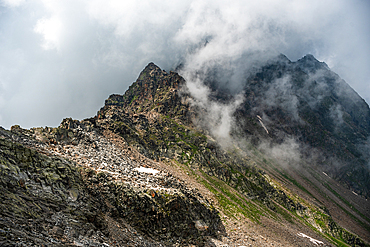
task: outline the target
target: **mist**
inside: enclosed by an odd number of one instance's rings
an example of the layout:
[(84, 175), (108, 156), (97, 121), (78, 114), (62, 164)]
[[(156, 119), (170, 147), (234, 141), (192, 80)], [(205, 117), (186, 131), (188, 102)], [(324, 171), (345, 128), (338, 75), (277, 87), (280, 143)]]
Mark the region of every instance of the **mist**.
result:
[[(115, 93), (122, 94), (137, 77), (146, 64), (153, 62), (165, 70), (175, 69), (179, 64), (183, 64), (182, 72), (187, 82), (202, 84), (204, 78), (194, 76), (195, 72), (217, 66), (231, 72), (222, 81), (230, 90), (239, 91), (241, 74), (237, 73), (240, 67), (252, 67), (257, 63), (281, 53), (294, 61), (309, 53), (324, 62), (350, 84), (366, 101), (370, 103), (370, 52), (369, 1), (306, 1), (292, 2), (287, 0), (250, 2), (240, 1), (139, 1), (107, 1), (95, 0), (91, 1), (1, 0), (0, 5), (0, 125), (6, 128), (16, 124), (26, 128), (38, 126), (56, 126), (66, 117), (81, 119), (94, 116), (109, 95)], [(227, 118), (237, 106), (240, 101), (235, 101), (218, 121), (225, 130), (232, 124)], [(225, 136), (224, 131), (218, 131), (218, 136)], [(215, 104), (212, 111), (220, 112)], [(339, 116), (333, 108), (333, 114)]]

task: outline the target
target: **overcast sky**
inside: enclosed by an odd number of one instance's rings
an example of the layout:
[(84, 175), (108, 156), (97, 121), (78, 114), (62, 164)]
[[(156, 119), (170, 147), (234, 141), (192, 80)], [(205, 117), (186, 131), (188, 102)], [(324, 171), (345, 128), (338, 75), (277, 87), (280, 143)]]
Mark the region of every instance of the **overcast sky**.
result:
[[(237, 1), (199, 0), (194, 1), (154, 0), (131, 1), (127, 0), (0, 0), (0, 125), (6, 128), (18, 124), (25, 128), (40, 126), (58, 126), (64, 117), (79, 119), (94, 116), (109, 95), (115, 93), (122, 94), (137, 77), (141, 70), (151, 61), (166, 70), (173, 68), (183, 59), (195, 69), (208, 61), (238, 59), (243, 54), (253, 51), (260, 51), (275, 54), (282, 53), (294, 61), (309, 53), (314, 55), (318, 60), (326, 62), (332, 70), (344, 79), (369, 103), (370, 93), (370, 0), (316, 0), (302, 1), (280, 0)], [(210, 43), (206, 47), (202, 46), (206, 40)]]

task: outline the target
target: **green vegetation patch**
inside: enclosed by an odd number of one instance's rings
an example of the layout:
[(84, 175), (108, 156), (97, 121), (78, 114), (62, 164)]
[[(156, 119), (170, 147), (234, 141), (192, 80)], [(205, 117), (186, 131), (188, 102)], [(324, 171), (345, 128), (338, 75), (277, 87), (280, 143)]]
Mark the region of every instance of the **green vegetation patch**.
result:
[(241, 214), (255, 222), (259, 222), (260, 217), (264, 213), (258, 209), (256, 205), (248, 201), (241, 196), (237, 196), (235, 192), (230, 192), (231, 188), (224, 182), (216, 178), (210, 176), (203, 172), (201, 173), (205, 179), (201, 179), (200, 182), (210, 190), (216, 197), (225, 214), (231, 217), (235, 218), (235, 215)]

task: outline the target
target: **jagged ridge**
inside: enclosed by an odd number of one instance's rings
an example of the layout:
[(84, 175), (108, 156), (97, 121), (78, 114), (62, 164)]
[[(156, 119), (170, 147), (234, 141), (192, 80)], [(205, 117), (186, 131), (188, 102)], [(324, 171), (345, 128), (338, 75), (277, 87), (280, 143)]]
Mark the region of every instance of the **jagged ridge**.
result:
[[(124, 95), (111, 95), (95, 118), (80, 121), (65, 119), (58, 128), (37, 128), (30, 130), (23, 130), (18, 126), (13, 127), (11, 132), (1, 131), (2, 139), (6, 139), (4, 146), (12, 146), (7, 155), (2, 154), (1, 178), (4, 194), (17, 196), (25, 191), (29, 193), (23, 186), (29, 186), (38, 183), (37, 177), (42, 181), (48, 181), (49, 177), (56, 178), (57, 182), (49, 181), (50, 188), (58, 190), (64, 199), (52, 203), (61, 205), (42, 212), (60, 216), (62, 211), (63, 224), (54, 229), (48, 225), (38, 238), (45, 242), (56, 241), (62, 245), (82, 239), (90, 243), (102, 244), (106, 241), (113, 245), (125, 244), (134, 246), (138, 244), (142, 246), (188, 244), (205, 245), (210, 237), (222, 239), (224, 231), (218, 212), (237, 220), (248, 219), (254, 222), (269, 222), (265, 218), (283, 223), (282, 227), (296, 225), (302, 228), (307, 224), (321, 232), (334, 243), (340, 245), (346, 243), (353, 245), (367, 246), (360, 238), (339, 226), (332, 218), (329, 211), (318, 201), (316, 206), (297, 196), (259, 168), (273, 160), (254, 149), (256, 156), (248, 156), (236, 146), (228, 150), (223, 150), (212, 137), (197, 129), (193, 124), (193, 119), (199, 117), (197, 110), (192, 108), (190, 95), (186, 94), (184, 79), (175, 72), (166, 73), (151, 62)], [(17, 155), (18, 150), (31, 150), (15, 144), (11, 141), (21, 143), (52, 157), (56, 156), (74, 161), (89, 169), (74, 168), (72, 162), (68, 169), (77, 181), (64, 187), (58, 184), (58, 177), (65, 176), (64, 170), (53, 170), (55, 166), (51, 163), (43, 163), (44, 155), (39, 159), (31, 159), (27, 167), (37, 167), (41, 164), (51, 168), (50, 173), (39, 176), (28, 170), (28, 177), (21, 181), (24, 167), (22, 155)], [(188, 173), (187, 179), (194, 179), (211, 193), (217, 199), (218, 213), (210, 201), (183, 185), (185, 181), (164, 178), (148, 175), (144, 176), (144, 185), (135, 181), (143, 177), (131, 169), (143, 165), (160, 169), (168, 169), (172, 166), (177, 166)], [(19, 224), (1, 233), (4, 241), (14, 244), (19, 236), (22, 241), (39, 241), (31, 238), (26, 238), (17, 232), (26, 221), (35, 222), (35, 216), (22, 217)], [(276, 76), (265, 72), (272, 68), (278, 76), (290, 62), (285, 60), (277, 64), (273, 63), (256, 79), (260, 80)], [(150, 161), (138, 155), (130, 160), (136, 160), (136, 165), (127, 161), (129, 156), (135, 153), (130, 147), (135, 148), (147, 157), (159, 162)], [(92, 230), (92, 235), (77, 230), (69, 223), (77, 220), (78, 225), (87, 223), (86, 228)], [(173, 193), (164, 192), (166, 188), (158, 189), (149, 183), (158, 184), (158, 180), (179, 192)], [(22, 203), (21, 210), (7, 215), (10, 222), (27, 211)], [(119, 230), (120, 227), (127, 229), (127, 223), (134, 227), (137, 235), (144, 237), (140, 240), (128, 231)], [(249, 129), (250, 133), (261, 139), (257, 126)], [(302, 240), (289, 242), (292, 246), (307, 243)], [(313, 60), (314, 68), (326, 68), (324, 64), (316, 64)], [(84, 211), (73, 211), (77, 203)], [(115, 231), (121, 232), (126, 238), (119, 238)], [(74, 183), (79, 184), (77, 196), (74, 188)], [(38, 186), (37, 190), (44, 192), (47, 188)], [(68, 235), (68, 229), (73, 229), (76, 233)], [(129, 242), (129, 237), (135, 238), (137, 242)], [(14, 180), (7, 175), (13, 171)], [(270, 138), (276, 141), (279, 136), (275, 135)], [(40, 200), (36, 196), (29, 201)], [(85, 210), (83, 203), (90, 204)], [(75, 212), (82, 217), (76, 219)], [(258, 244), (263, 246), (262, 237)], [(14, 212), (7, 208), (4, 212)], [(299, 77), (306, 75), (301, 71)], [(312, 62), (312, 57), (305, 58)], [(89, 196), (92, 201), (85, 201)], [(75, 204), (69, 205), (71, 199)]]

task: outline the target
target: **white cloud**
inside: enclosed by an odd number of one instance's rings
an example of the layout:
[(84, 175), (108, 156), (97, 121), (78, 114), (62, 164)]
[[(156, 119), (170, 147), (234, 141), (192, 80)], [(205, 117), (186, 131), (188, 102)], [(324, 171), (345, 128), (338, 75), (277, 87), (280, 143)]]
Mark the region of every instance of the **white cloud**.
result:
[[(187, 88), (183, 90), (185, 90), (193, 96), (193, 99), (190, 103), (191, 105), (200, 109), (201, 115), (198, 120), (197, 124), (208, 130), (214, 137), (218, 139), (219, 143), (226, 147), (230, 144), (231, 138), (230, 134), (231, 130), (234, 125), (234, 121), (233, 115), (236, 109), (244, 102), (244, 98), (242, 93), (236, 95), (234, 99), (230, 102), (224, 103), (218, 102), (210, 99), (211, 92), (208, 87), (204, 85), (202, 81), (197, 78), (194, 80), (189, 80), (187, 83)], [(189, 78), (194, 76), (188, 75)]]
[(34, 31), (42, 35), (44, 40), (41, 46), (46, 50), (54, 49), (58, 49), (60, 45), (61, 31), (62, 27), (62, 23), (59, 19), (55, 17), (48, 18), (50, 19), (43, 18), (37, 21)]
[(261, 143), (258, 148), (266, 154), (270, 156), (280, 163), (280, 165), (285, 166), (288, 164), (291, 165), (297, 165), (299, 164), (301, 160), (301, 156), (300, 147), (297, 141), (293, 139), (290, 138), (286, 138), (283, 143), (279, 144), (273, 144), (266, 142)]
[(11, 7), (18, 7), (26, 2), (24, 1), (26, 0), (3, 0), (1, 1), (3, 5)]

